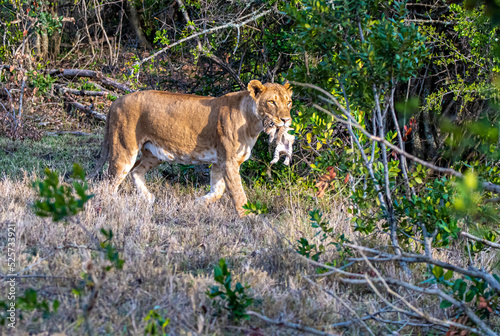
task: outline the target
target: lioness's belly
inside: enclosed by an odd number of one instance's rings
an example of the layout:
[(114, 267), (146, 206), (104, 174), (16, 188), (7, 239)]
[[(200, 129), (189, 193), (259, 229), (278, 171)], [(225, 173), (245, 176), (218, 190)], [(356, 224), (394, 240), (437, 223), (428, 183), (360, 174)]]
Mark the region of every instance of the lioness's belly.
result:
[(195, 151), (190, 152), (192, 153), (180, 153), (166, 149), (160, 147), (148, 141), (144, 144), (143, 148), (148, 150), (157, 158), (161, 161), (165, 161), (178, 163), (185, 164), (217, 164), (217, 153), (215, 148), (211, 148), (203, 150)]

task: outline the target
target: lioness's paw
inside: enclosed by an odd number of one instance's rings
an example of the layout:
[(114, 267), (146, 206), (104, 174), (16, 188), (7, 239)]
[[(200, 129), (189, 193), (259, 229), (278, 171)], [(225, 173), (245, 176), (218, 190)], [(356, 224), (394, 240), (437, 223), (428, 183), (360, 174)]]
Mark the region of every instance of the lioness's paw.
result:
[(240, 218), (253, 218), (253, 219), (258, 217), (259, 216), (253, 213), (247, 213), (247, 210), (243, 209), (242, 210), (238, 210), (238, 214)]
[(195, 199), (195, 204), (200, 205), (206, 205), (208, 203), (207, 200), (206, 196), (201, 196), (203, 197), (199, 197)]
[(153, 205), (155, 201), (155, 196), (149, 192), (140, 192), (141, 196), (150, 204), (148, 205)]

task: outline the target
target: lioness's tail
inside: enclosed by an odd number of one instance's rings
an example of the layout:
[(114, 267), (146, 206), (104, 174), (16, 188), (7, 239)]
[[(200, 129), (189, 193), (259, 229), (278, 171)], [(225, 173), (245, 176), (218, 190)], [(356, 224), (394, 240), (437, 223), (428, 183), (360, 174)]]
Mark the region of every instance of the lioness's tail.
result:
[(97, 162), (93, 172), (88, 175), (87, 179), (92, 179), (99, 174), (102, 169), (108, 158), (109, 152), (109, 115), (105, 126), (104, 138), (103, 143), (102, 141), (100, 156)]

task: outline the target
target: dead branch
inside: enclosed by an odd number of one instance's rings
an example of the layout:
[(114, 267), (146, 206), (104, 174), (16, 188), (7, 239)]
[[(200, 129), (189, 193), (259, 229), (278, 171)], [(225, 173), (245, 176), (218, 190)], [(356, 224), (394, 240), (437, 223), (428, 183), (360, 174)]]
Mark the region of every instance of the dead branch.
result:
[[(423, 288), (409, 284), (400, 280), (388, 279), (386, 280), (367, 258), (361, 250), (360, 253), (366, 263), (377, 276), (377, 278), (385, 287), (388, 293), (402, 301), (409, 308), (426, 320), (432, 323), (439, 324), (444, 322), (451, 325), (455, 322), (441, 320), (430, 316), (412, 305), (398, 293), (388, 286), (389, 281), (396, 285), (410, 289), (417, 292), (432, 294), (438, 296), (442, 299), (450, 302), (456, 306), (461, 308), (470, 319), (484, 332), (490, 336), (498, 335), (486, 325), (463, 301), (454, 299), (454, 298), (437, 288)], [(371, 287), (375, 290), (368, 276), (365, 273), (365, 279)]]
[[(383, 261), (381, 262), (396, 260), (405, 261), (411, 263), (426, 263), (441, 267), (467, 276), (479, 278), (485, 281), (494, 289), (497, 294), (500, 294), (500, 283), (491, 274), (470, 267), (466, 269), (441, 261), (423, 255), (407, 253), (403, 252), (402, 255), (396, 255), (357, 245), (347, 243), (344, 245), (360, 251), (372, 253), (379, 255), (386, 258), (381, 259), (373, 258), (367, 258), (367, 260), (375, 262)], [(349, 261), (360, 261), (365, 260), (358, 258), (350, 258)]]
[(66, 93), (65, 92), (64, 97), (67, 102), (67, 103), (80, 110), (87, 114), (87, 115), (99, 120), (104, 121), (106, 121), (106, 117), (105, 115), (95, 111), (91, 109), (91, 108), (84, 105), (75, 101)]
[(97, 91), (79, 90), (75, 89), (67, 88), (62, 85), (55, 85), (55, 89), (62, 93), (62, 94), (66, 93), (66, 92), (74, 95), (85, 96), (103, 96), (107, 97), (109, 93), (110, 92), (104, 91)]
[(56, 136), (70, 134), (68, 135), (83, 136), (89, 136), (93, 134), (79, 131), (57, 131), (55, 132), (45, 132), (46, 136)]
[(482, 238), (477, 237), (470, 234), (466, 232), (462, 231), (460, 234), (463, 236), (468, 238), (482, 243), (488, 246), (495, 248), (500, 249), (500, 244), (488, 241)]
[[(391, 310), (386, 311), (382, 310), (363, 317), (360, 319), (364, 321), (369, 320), (374, 320), (378, 322), (389, 324), (397, 324), (402, 325), (400, 324), (411, 326), (417, 326), (424, 327), (433, 328), (445, 333), (449, 329), (441, 326), (430, 323), (417, 323), (410, 320), (398, 321), (389, 320), (380, 318), (379, 316), (385, 313), (393, 313), (397, 311)], [(334, 328), (344, 327), (348, 327), (353, 324), (358, 322), (357, 318), (343, 322), (336, 323), (330, 326)], [(409, 312), (403, 313), (404, 314), (413, 317), (419, 318), (419, 315)], [(398, 311), (396, 313), (402, 313)]]
[(321, 331), (310, 327), (304, 326), (302, 326), (298, 324), (276, 320), (270, 318), (260, 314), (253, 311), (247, 311), (246, 313), (249, 315), (257, 317), (262, 320), (268, 323), (283, 327), (297, 330), (311, 334), (323, 336), (338, 335), (340, 334), (332, 334)]
[(99, 71), (88, 70), (80, 69), (53, 69), (44, 71), (51, 76), (71, 78), (80, 77), (84, 77), (91, 78), (95, 79), (99, 81), (103, 84), (114, 88), (127, 93), (136, 92), (124, 84), (119, 83), (111, 79), (106, 77)]
[(6, 64), (2, 65), (0, 65), (0, 70), (6, 70), (10, 72), (17, 71), (23, 71), (23, 69), (10, 65)]

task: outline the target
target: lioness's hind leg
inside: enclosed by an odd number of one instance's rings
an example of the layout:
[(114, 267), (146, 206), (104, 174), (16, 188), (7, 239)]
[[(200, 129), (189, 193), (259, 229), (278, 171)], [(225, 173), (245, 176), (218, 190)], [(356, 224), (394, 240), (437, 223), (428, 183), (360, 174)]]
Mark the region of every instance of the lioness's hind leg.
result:
[(211, 188), (210, 192), (206, 195), (197, 199), (197, 201), (207, 204), (214, 202), (220, 199), (224, 192), (226, 187), (223, 175), (223, 170), (217, 165), (213, 163), (211, 170), (210, 180)]
[(151, 169), (159, 165), (162, 162), (157, 158), (147, 149), (143, 147), (142, 151), (143, 155), (136, 163), (133, 168), (131, 172), (131, 176), (134, 183), (139, 192), (151, 203), (153, 203), (155, 198), (154, 195), (149, 192), (145, 184), (145, 174)]
[(133, 167), (137, 157), (137, 151), (134, 153), (129, 153), (129, 155), (122, 155), (115, 157), (111, 156), (110, 162), (108, 170), (110, 175), (113, 179), (112, 185), (114, 193), (118, 191), (118, 188), (132, 168)]

